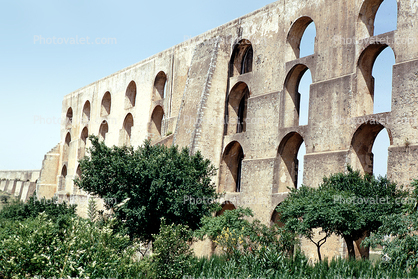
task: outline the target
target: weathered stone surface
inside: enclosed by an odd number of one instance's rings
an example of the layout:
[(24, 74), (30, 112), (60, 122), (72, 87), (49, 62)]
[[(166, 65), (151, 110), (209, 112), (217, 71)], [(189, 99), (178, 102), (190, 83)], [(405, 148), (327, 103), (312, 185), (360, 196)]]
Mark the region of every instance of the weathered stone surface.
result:
[[(61, 143), (46, 155), (37, 187), (39, 196), (51, 197), (55, 194), (64, 199), (86, 195), (74, 187), (73, 180), (78, 174), (78, 162), (89, 145), (85, 138), (86, 133), (98, 135), (109, 145), (130, 144), (136, 146), (149, 137), (155, 143), (188, 146), (193, 151), (199, 150), (218, 167), (218, 174), (214, 179), (220, 192), (226, 191), (223, 201), (227, 209), (242, 205), (252, 207), (256, 217), (267, 224), (275, 219), (274, 210), (287, 196), (289, 187), (296, 186), (298, 165), (296, 154), (303, 143), (306, 148), (303, 182), (308, 186), (317, 187), (324, 176), (344, 171), (348, 163), (363, 172), (373, 172), (373, 156), (371, 149), (378, 133), (383, 129), (387, 129), (390, 139), (388, 177), (401, 184), (407, 184), (418, 175), (418, 121), (416, 117), (418, 84), (418, 21), (416, 1), (398, 0), (398, 30), (374, 36), (373, 25), (376, 8), (382, 0), (301, 0), (296, 1), (279, 1), (180, 44), (80, 89), (65, 96), (62, 105)], [(373, 64), (377, 56), (385, 47), (391, 47), (395, 54), (396, 63), (393, 69), (392, 111), (373, 115), (374, 79), (371, 75)], [(310, 88), (308, 125), (299, 126), (299, 82), (306, 69), (311, 70), (313, 82)], [(311, 56), (299, 57), (300, 40), (307, 25), (313, 21), (316, 27), (315, 51)], [(324, 247), (324, 256), (344, 255), (344, 243), (335, 236)], [(315, 246), (303, 240), (303, 249), (310, 257), (316, 257)], [(85, 214), (86, 200), (79, 201), (80, 214)], [(203, 244), (197, 248), (201, 254), (205, 253)]]

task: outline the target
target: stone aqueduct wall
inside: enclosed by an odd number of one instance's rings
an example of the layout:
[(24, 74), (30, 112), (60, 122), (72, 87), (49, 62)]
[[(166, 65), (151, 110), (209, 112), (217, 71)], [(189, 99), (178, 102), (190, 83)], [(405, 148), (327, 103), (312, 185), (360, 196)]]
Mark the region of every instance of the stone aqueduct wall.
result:
[[(226, 207), (242, 205), (251, 207), (259, 219), (266, 223), (275, 219), (274, 210), (286, 197), (288, 188), (295, 186), (297, 164), (296, 155), (301, 144), (306, 145), (304, 184), (315, 187), (329, 174), (344, 171), (347, 163), (365, 172), (372, 172), (373, 157), (371, 150), (375, 137), (385, 127), (390, 137), (388, 177), (401, 184), (407, 184), (418, 175), (418, 122), (398, 122), (402, 119), (415, 119), (418, 106), (418, 4), (416, 0), (398, 0), (398, 30), (373, 37), (373, 21), (381, 0), (313, 0), (287, 1), (281, 0), (205, 33), (95, 82), (64, 97), (61, 117), (68, 120), (61, 128), (61, 143), (46, 155), (38, 185), (38, 193), (42, 196), (86, 196), (71, 183), (78, 171), (77, 160), (84, 156), (88, 134), (99, 135), (108, 145), (141, 144), (147, 137), (158, 143), (189, 146), (192, 151), (199, 150), (220, 169), (215, 180), (220, 191), (226, 191)], [(375, 58), (387, 46), (395, 52), (396, 62), (393, 68), (392, 108), (390, 112), (373, 115), (373, 80), (371, 71)], [(308, 125), (298, 126), (299, 97), (298, 84), (302, 75), (307, 69), (311, 70), (313, 82), (310, 88), (309, 119)], [(315, 53), (306, 57), (299, 57), (299, 44), (305, 28), (313, 21), (316, 27)], [(344, 243), (336, 238), (323, 247), (326, 257), (344, 253)], [(342, 38), (354, 38), (358, 43), (345, 44), (333, 41), (336, 35)], [(315, 258), (315, 247), (303, 242), (305, 253)], [(252, 120), (240, 125), (236, 119)], [(378, 119), (379, 123), (363, 121), (365, 119)], [(348, 121), (335, 121), (336, 117)], [(377, 40), (384, 43), (372, 43)]]
[(36, 184), (40, 174), (40, 170), (27, 171), (29, 170), (20, 171), (16, 171), (0, 171), (0, 191), (6, 192), (14, 196), (24, 202), (28, 200), (34, 193), (36, 188)]

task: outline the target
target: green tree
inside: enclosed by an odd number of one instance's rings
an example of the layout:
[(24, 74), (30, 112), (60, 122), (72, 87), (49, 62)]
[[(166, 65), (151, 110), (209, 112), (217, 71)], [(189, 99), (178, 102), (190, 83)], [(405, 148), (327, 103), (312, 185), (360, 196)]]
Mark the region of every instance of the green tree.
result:
[(142, 241), (152, 241), (152, 234), (158, 234), (160, 226), (160, 221), (163, 216), (168, 224), (183, 224), (188, 226), (193, 230), (198, 229), (202, 217), (208, 215), (218, 207), (214, 201), (218, 197), (211, 177), (215, 174), (215, 169), (209, 160), (203, 158), (200, 151), (191, 156), (187, 147), (180, 150), (176, 146), (168, 147), (160, 145), (152, 146), (148, 140), (135, 150), (131, 147), (108, 147), (95, 136), (89, 136), (93, 146), (89, 149), (89, 154), (80, 161), (81, 177), (75, 180), (76, 185), (89, 193), (103, 198), (107, 208), (112, 208), (116, 217), (131, 238), (138, 238)]
[(166, 226), (164, 218), (161, 222), (160, 232), (158, 235), (154, 235), (153, 250), (153, 254), (151, 258), (151, 266), (155, 273), (152, 277), (159, 278), (169, 278), (167, 279), (183, 278), (183, 275), (194, 269), (194, 264), (193, 253), (191, 247), (193, 233), (188, 227), (180, 224), (178, 225), (171, 224)]
[(305, 187), (292, 191), (288, 199), (278, 207), (282, 220), (289, 229), (301, 234), (312, 240), (314, 229), (321, 229), (325, 236), (322, 241), (316, 243), (320, 258), (320, 247), (329, 235), (333, 233), (343, 237), (346, 243), (350, 257), (355, 257), (354, 242), (378, 230), (382, 223), (382, 216), (388, 216), (392, 214), (402, 212), (403, 206), (401, 202), (406, 195), (406, 191), (398, 188), (396, 184), (392, 183), (385, 177), (376, 178), (370, 175), (362, 176), (358, 171), (354, 171), (349, 166), (347, 172), (332, 175), (328, 178), (324, 178), (323, 183), (316, 189)]
[(418, 268), (418, 237), (417, 233), (418, 229), (418, 180), (414, 180), (411, 184), (412, 191), (409, 197), (404, 200), (405, 207), (405, 211), (401, 213), (395, 213), (380, 219), (384, 223), (375, 234), (373, 234), (365, 240), (365, 245), (375, 247), (379, 245), (383, 246), (384, 261), (382, 261), (382, 265), (387, 268), (394, 269), (399, 269), (410, 270)]
[(204, 216), (202, 222), (202, 227), (195, 232), (195, 237), (202, 240), (206, 237), (214, 242), (217, 246), (222, 248), (228, 257), (243, 255), (250, 253), (262, 253), (269, 249), (273, 253), (279, 254), (291, 252), (296, 243), (296, 239), (295, 235), (276, 226), (268, 226), (261, 224), (259, 220), (250, 221), (246, 219), (253, 216), (252, 210), (248, 208), (239, 208), (232, 210), (226, 210), (222, 215), (214, 217)]

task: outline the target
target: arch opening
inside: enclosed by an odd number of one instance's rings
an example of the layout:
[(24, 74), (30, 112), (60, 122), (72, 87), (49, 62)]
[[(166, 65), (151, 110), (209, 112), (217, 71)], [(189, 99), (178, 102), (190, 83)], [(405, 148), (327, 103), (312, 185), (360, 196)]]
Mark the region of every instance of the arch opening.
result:
[(243, 39), (235, 45), (230, 61), (229, 72), (230, 77), (236, 76), (247, 73), (252, 72), (253, 64), (253, 57), (254, 53), (252, 45), (249, 40)]
[(125, 109), (127, 109), (131, 108), (135, 106), (137, 90), (136, 83), (133, 81), (131, 81), (128, 86), (126, 90), (125, 99)]
[[(373, 149), (376, 139), (381, 131), (385, 129), (383, 125), (377, 122), (368, 122), (362, 124), (356, 131), (353, 136), (350, 149), (351, 157), (351, 165), (353, 169), (358, 170), (364, 174), (368, 174), (372, 175), (374, 172), (374, 164), (375, 160), (374, 156)], [(379, 158), (383, 158), (383, 161), (386, 161), (386, 166), (382, 165), (382, 162), (379, 162), (379, 172), (387, 173), (387, 166), (388, 146), (392, 143), (392, 139), (390, 130), (386, 129), (387, 138), (385, 140), (385, 133), (382, 133), (382, 138), (383, 139), (379, 138), (379, 145), (376, 145), (376, 148), (380, 151)], [(387, 145), (385, 150), (384, 151), (385, 145)], [(386, 142), (389, 141), (389, 144)]]
[(106, 120), (104, 120), (100, 126), (99, 131), (99, 139), (103, 141), (106, 139), (106, 134), (108, 133), (109, 129), (108, 124)]
[(103, 116), (101, 117), (109, 115), (111, 110), (111, 95), (109, 91), (107, 91), (104, 95), (102, 99), (101, 106), (101, 114), (99, 115)]
[(283, 94), (284, 102), (284, 108), (283, 112), (282, 123), (283, 127), (293, 127), (301, 125), (307, 125), (309, 121), (309, 104), (310, 86), (312, 83), (312, 77), (311, 72), (307, 66), (302, 64), (297, 64), (290, 70), (287, 76), (285, 83), (285, 94)]
[(313, 54), (314, 54), (315, 50), (316, 32), (316, 27), (312, 19), (307, 16), (303, 16), (295, 21), (288, 32), (287, 41), (291, 47), (293, 51), (292, 53), (293, 59), (296, 59)]
[[(358, 61), (357, 78), (357, 116), (361, 116), (376, 113), (391, 111), (392, 87), (392, 69), (395, 62), (395, 56), (391, 48), (384, 44), (371, 44), (362, 53)], [(374, 75), (378, 76), (378, 83), (377, 85)]]
[(65, 141), (63, 147), (63, 162), (68, 162), (69, 155), (69, 151), (71, 139), (71, 134), (69, 132), (66, 134)]
[(58, 187), (58, 191), (64, 191), (66, 187), (66, 182), (67, 170), (67, 166), (64, 164), (61, 170), (61, 175)]
[(163, 127), (164, 112), (163, 108), (160, 106), (156, 106), (153, 111), (151, 116), (151, 120), (149, 128), (149, 136), (152, 141), (156, 140), (162, 137)]
[(278, 169), (277, 173), (278, 181), (278, 192), (287, 192), (289, 188), (296, 188), (302, 184), (303, 180), (303, 171), (304, 157), (306, 153), (306, 146), (302, 144), (304, 141), (301, 135), (296, 132), (291, 132), (284, 137), (279, 146), (278, 151)]
[(229, 144), (225, 149), (222, 159), (220, 173), (220, 192), (226, 191), (227, 192), (242, 192), (242, 165), (244, 157), (244, 153), (242, 147), (238, 142), (234, 141)]
[(72, 125), (73, 113), (73, 111), (71, 107), (69, 107), (66, 114), (66, 125), (67, 127)]
[(157, 75), (154, 82), (154, 91), (158, 94), (154, 94), (154, 101), (161, 99), (164, 99), (166, 96), (166, 91), (167, 75), (162, 71), (160, 71)]
[(82, 118), (82, 122), (83, 124), (87, 124), (90, 120), (90, 102), (88, 101), (86, 101), (83, 107)]
[(80, 159), (84, 157), (86, 152), (86, 148), (88, 135), (88, 128), (86, 127), (84, 127), (81, 133), (80, 138), (80, 142), (78, 155), (78, 159)]
[(124, 120), (123, 127), (123, 144), (128, 146), (132, 144), (131, 143), (132, 127), (134, 126), (134, 122), (133, 117), (131, 113), (128, 113)]
[(281, 215), (277, 210), (277, 209), (281, 204), (280, 202), (275, 208), (272, 214), (271, 219), (271, 223), (269, 224), (273, 225), (275, 224), (279, 227), (283, 227), (286, 225), (282, 222), (281, 221)]
[(365, 0), (362, 5), (359, 14), (359, 20), (360, 26), (358, 32), (360, 39), (381, 34), (392, 31), (397, 29), (398, 6), (396, 0)]
[(221, 204), (222, 208), (220, 211), (216, 212), (216, 217), (219, 216), (223, 215), (223, 213), (227, 210), (234, 210), (236, 209), (235, 205), (231, 202), (229, 201), (225, 201), (222, 205)]
[(232, 134), (246, 132), (247, 126), (247, 120), (248, 100), (250, 96), (250, 91), (246, 83), (242, 82), (238, 82), (232, 89), (227, 99), (227, 106), (225, 120), (225, 134)]

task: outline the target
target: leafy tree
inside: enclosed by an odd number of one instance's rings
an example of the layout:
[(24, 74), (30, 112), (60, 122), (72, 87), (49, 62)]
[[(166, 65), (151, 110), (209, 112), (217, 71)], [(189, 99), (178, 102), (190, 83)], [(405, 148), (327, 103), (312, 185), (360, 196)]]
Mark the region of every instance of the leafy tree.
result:
[(365, 245), (375, 247), (379, 245), (383, 246), (384, 261), (382, 261), (382, 264), (385, 268), (410, 270), (418, 268), (418, 237), (417, 233), (418, 229), (418, 180), (414, 180), (411, 184), (413, 190), (410, 196), (405, 201), (405, 212), (392, 214), (380, 219), (384, 223), (375, 234), (373, 234), (364, 241)]
[(290, 252), (296, 243), (295, 235), (284, 230), (276, 226), (269, 227), (265, 225), (261, 224), (259, 220), (248, 221), (246, 218), (254, 216), (250, 208), (240, 208), (224, 211), (222, 215), (215, 217), (203, 217), (202, 223), (202, 227), (195, 232), (195, 237), (203, 240), (205, 236), (211, 240), (225, 251), (228, 257), (243, 255), (249, 253), (264, 253), (267, 249), (273, 253), (280, 254)]
[(386, 178), (382, 177), (376, 178), (370, 175), (362, 176), (358, 171), (354, 171), (349, 166), (347, 172), (332, 175), (328, 178), (324, 178), (323, 183), (316, 189), (305, 187), (292, 191), (288, 199), (278, 207), (282, 220), (288, 228), (312, 240), (314, 229), (321, 228), (325, 235), (324, 239), (316, 243), (320, 258), (320, 247), (332, 233), (343, 237), (346, 243), (350, 257), (355, 257), (354, 242), (368, 235), (372, 232), (376, 232), (382, 224), (382, 216), (388, 216), (402, 211), (403, 206), (401, 201), (406, 196), (406, 192), (398, 188), (396, 184), (392, 183)]
[(89, 149), (90, 154), (85, 157), (80, 161), (81, 177), (75, 180), (76, 185), (88, 192), (103, 198), (107, 209), (112, 208), (116, 217), (130, 236), (147, 242), (152, 240), (152, 234), (158, 234), (160, 226), (160, 220), (163, 216), (168, 224), (182, 224), (187, 225), (193, 230), (198, 229), (202, 217), (208, 215), (218, 207), (214, 201), (217, 197), (214, 184), (211, 179), (215, 173), (215, 169), (208, 160), (203, 158), (200, 152), (190, 156), (189, 150), (185, 147), (180, 151), (176, 146), (168, 147), (160, 145), (152, 146), (148, 140), (135, 150), (131, 147), (108, 147), (95, 136), (89, 136), (93, 146)]

